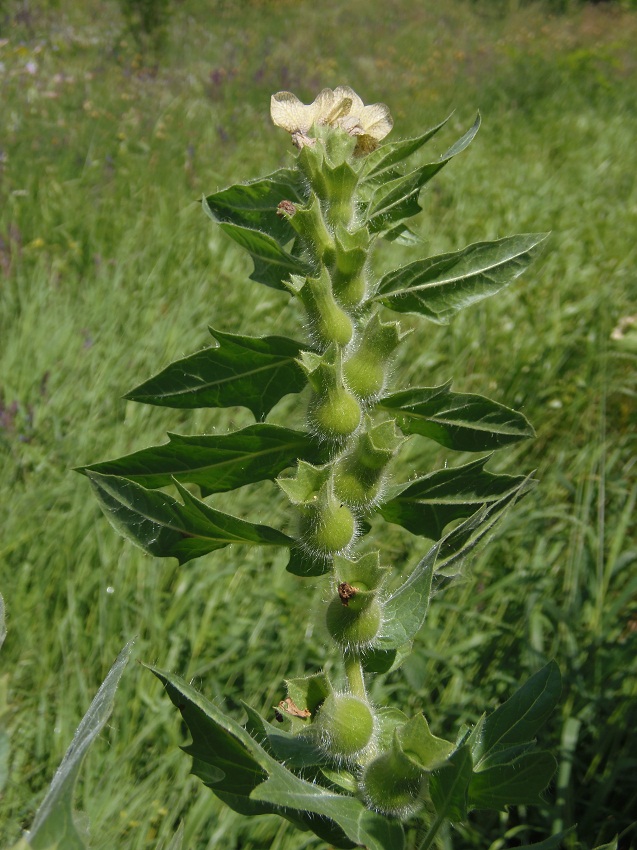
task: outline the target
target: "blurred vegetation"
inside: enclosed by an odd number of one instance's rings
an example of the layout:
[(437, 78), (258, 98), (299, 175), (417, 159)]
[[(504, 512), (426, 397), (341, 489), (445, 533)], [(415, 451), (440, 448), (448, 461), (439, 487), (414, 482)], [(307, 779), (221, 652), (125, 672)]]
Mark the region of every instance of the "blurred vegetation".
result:
[[(570, 847), (587, 848), (621, 833), (620, 850), (636, 847), (637, 756), (630, 742), (637, 720), (637, 606), (635, 345), (630, 331), (637, 304), (635, 229), (637, 218), (637, 14), (619, 3), (570, 3), (557, 15), (551, 3), (508, 3), (506, 16), (496, 12), (497, 3), (327, 0), (321, 5), (305, 0), (187, 0), (172, 4), (162, 43), (140, 45), (119, 2), (21, 2), (0, 4), (0, 465), (3, 512), (0, 569), (8, 632), (2, 652), (2, 712), (10, 737), (9, 777), (0, 800), (0, 841), (4, 846), (26, 827), (91, 698), (126, 639), (138, 634), (137, 657), (184, 675), (232, 710), (241, 698), (266, 711), (282, 697), (284, 678), (331, 666), (319, 625), (306, 619), (324, 588), (287, 575), (284, 556), (229, 549), (183, 568), (146, 557), (112, 532), (72, 467), (164, 441), (167, 430), (191, 434), (249, 424), (248, 411), (164, 411), (121, 401), (122, 394), (166, 364), (206, 343), (208, 323), (236, 333), (298, 332), (298, 315), (282, 295), (247, 281), (248, 263), (205, 220), (197, 202), (203, 193), (273, 170), (287, 161), (289, 139), (269, 124), (269, 94), (287, 88), (308, 101), (324, 86), (351, 84), (367, 102), (386, 101), (394, 114), (396, 135), (409, 136), (455, 112), (436, 154), (482, 111), (484, 122), (479, 138), (425, 194), (420, 233), (429, 254), (516, 232), (553, 230), (548, 252), (505, 297), (467, 311), (449, 328), (421, 328), (396, 366), (397, 382), (429, 384), (453, 377), (457, 391), (481, 392), (523, 410), (539, 430), (536, 442), (492, 460), (494, 472), (537, 468), (541, 486), (518, 507), (463, 579), (435, 597), (416, 655), (375, 688), (374, 699), (424, 711), (437, 731), (445, 734), (499, 702), (548, 658), (557, 658), (566, 683), (560, 711), (547, 726), (541, 743), (559, 753), (560, 770), (541, 810), (513, 810), (495, 820), (475, 813), (466, 827), (445, 840), (454, 849), (516, 847), (577, 822)], [(160, 848), (183, 818), (188, 848), (319, 848), (321, 843), (272, 818), (245, 821), (219, 804), (188, 775), (182, 732), (157, 684), (141, 669), (130, 668), (120, 687), (111, 726), (86, 761), (77, 805), (90, 815), (95, 848)], [(228, 511), (283, 527), (287, 517), (272, 488), (228, 496)], [(380, 539), (388, 561), (404, 572), (418, 560), (420, 544), (396, 530)], [(406, 475), (445, 464), (443, 450), (422, 458), (415, 445), (404, 461)], [(275, 410), (275, 421), (290, 422), (297, 399), (291, 396)], [(407, 261), (415, 254), (390, 246), (377, 254), (379, 268), (398, 250)]]

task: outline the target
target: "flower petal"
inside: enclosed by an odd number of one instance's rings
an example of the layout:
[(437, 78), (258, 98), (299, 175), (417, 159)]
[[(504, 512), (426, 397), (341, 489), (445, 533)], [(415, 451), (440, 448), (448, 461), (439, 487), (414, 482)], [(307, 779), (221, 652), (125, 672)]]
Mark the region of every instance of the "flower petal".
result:
[(301, 132), (305, 135), (314, 121), (314, 110), (313, 105), (304, 105), (292, 92), (282, 91), (271, 96), (271, 117), (274, 124), (291, 133)]
[(363, 107), (359, 117), (360, 123), (366, 134), (371, 136), (377, 140), (381, 140), (390, 132), (393, 127), (393, 120), (387, 106), (381, 103), (378, 103)]

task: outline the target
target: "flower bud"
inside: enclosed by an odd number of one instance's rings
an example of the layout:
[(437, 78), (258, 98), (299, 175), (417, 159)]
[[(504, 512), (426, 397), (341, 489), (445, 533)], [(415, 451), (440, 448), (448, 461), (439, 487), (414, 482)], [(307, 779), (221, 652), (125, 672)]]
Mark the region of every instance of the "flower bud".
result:
[(373, 740), (375, 728), (375, 719), (371, 708), (365, 700), (351, 694), (334, 694), (327, 697), (319, 710), (313, 726), (320, 737), (321, 745), (325, 752), (333, 758), (348, 761), (355, 761)]

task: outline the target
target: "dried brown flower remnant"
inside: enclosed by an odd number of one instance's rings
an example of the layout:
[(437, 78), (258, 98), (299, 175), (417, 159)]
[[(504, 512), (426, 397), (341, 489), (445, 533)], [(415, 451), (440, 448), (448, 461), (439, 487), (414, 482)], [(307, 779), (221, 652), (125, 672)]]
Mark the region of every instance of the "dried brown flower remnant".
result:
[(291, 698), (289, 697), (279, 702), (278, 709), (286, 714), (306, 719), (312, 715), (309, 709), (302, 709), (298, 708)]
[(290, 133), (294, 144), (298, 149), (316, 144), (316, 139), (309, 135), (312, 125), (324, 125), (345, 130), (349, 135), (357, 137), (357, 153), (366, 153), (374, 149), (378, 144), (392, 129), (393, 123), (388, 107), (384, 104), (378, 103), (366, 106), (358, 95), (349, 86), (339, 86), (333, 90), (326, 88), (322, 90), (311, 104), (304, 104), (291, 92), (284, 91), (274, 94), (271, 99), (271, 116), (274, 124)]
[(291, 201), (287, 200), (282, 200), (277, 206), (277, 215), (282, 217), (285, 216), (292, 217), (296, 212), (296, 207)]
[(347, 607), (349, 605), (349, 601), (355, 596), (358, 591), (358, 589), (346, 582), (341, 582), (338, 587), (338, 593), (341, 601), (343, 605)]

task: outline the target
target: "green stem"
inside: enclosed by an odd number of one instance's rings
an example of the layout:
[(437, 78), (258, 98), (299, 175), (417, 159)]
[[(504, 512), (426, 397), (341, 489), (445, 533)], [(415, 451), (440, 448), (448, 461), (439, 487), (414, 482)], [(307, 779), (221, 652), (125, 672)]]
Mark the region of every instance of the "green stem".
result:
[(352, 694), (364, 700), (368, 699), (364, 681), (362, 666), (359, 653), (346, 651), (343, 655), (345, 670), (350, 690)]
[(429, 828), (422, 842), (415, 850), (429, 850), (432, 846), (435, 838), (446, 819), (445, 813), (441, 813), (436, 818)]

